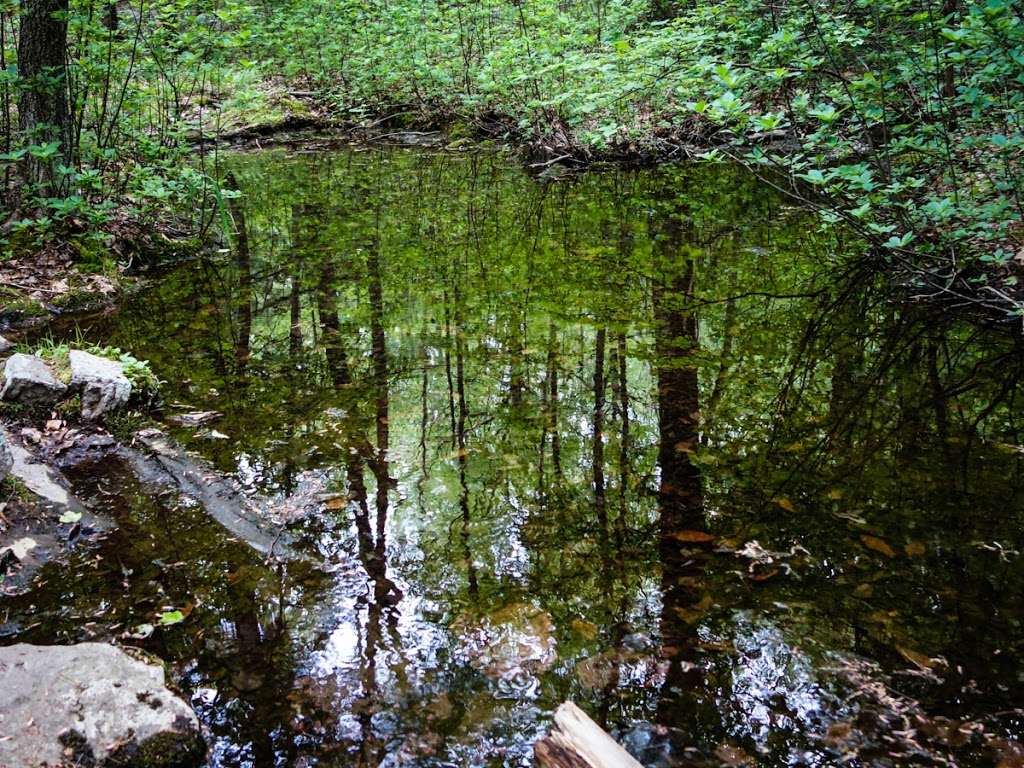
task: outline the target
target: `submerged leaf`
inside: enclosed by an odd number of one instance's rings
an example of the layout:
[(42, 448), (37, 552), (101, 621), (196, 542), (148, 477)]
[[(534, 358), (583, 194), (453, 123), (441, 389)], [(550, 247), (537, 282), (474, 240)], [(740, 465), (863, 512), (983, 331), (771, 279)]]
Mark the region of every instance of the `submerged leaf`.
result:
[(166, 611), (162, 613), (159, 622), (161, 626), (170, 626), (182, 622), (185, 617), (181, 610), (173, 610), (171, 611)]
[(904, 659), (910, 662), (922, 670), (930, 670), (935, 668), (939, 663), (936, 659), (932, 659), (924, 654), (902, 646), (896, 646), (896, 649)]
[(680, 530), (669, 535), (678, 541), (688, 543), (702, 543), (714, 541), (717, 537), (709, 533), (696, 530)]
[(796, 512), (795, 507), (792, 501), (787, 497), (776, 497), (772, 500), (779, 506), (785, 510), (789, 512)]
[(905, 553), (909, 556), (921, 556), (925, 554), (926, 548), (922, 542), (918, 541), (910, 541), (905, 544), (904, 549)]
[(860, 537), (864, 546), (891, 558), (896, 556), (896, 553), (890, 545), (882, 539), (871, 535), (864, 534)]

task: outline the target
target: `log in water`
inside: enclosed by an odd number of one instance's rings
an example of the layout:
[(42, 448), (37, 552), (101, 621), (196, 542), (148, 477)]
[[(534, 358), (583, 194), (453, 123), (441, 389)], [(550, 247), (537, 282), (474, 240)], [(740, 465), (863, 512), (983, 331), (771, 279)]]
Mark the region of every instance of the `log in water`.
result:
[(584, 712), (570, 700), (560, 705), (554, 714), (554, 724), (550, 733), (535, 745), (535, 765), (539, 768), (641, 768), (640, 764), (608, 734)]

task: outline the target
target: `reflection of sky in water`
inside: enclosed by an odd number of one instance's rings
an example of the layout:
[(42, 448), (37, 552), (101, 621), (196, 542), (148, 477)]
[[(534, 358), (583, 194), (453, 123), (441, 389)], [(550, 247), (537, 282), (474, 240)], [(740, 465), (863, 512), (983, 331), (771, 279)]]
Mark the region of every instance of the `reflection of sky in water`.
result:
[(759, 747), (765, 748), (771, 732), (781, 730), (813, 732), (819, 727), (827, 706), (825, 693), (817, 681), (811, 659), (789, 641), (779, 627), (763, 618), (755, 618), (745, 611), (735, 616), (733, 641), (737, 654), (731, 676), (731, 696), (733, 708), (732, 731), (736, 736), (752, 738)]

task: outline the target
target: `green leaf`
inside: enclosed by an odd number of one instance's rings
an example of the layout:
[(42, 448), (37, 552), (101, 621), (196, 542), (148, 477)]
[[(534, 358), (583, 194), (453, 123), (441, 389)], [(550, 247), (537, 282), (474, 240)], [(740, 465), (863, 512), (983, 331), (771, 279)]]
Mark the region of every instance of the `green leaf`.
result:
[(82, 513), (69, 510), (59, 517), (59, 522), (66, 524), (72, 524), (77, 522), (82, 518)]
[(824, 174), (819, 169), (813, 169), (804, 174), (800, 174), (800, 177), (815, 185), (823, 185), (826, 181)]

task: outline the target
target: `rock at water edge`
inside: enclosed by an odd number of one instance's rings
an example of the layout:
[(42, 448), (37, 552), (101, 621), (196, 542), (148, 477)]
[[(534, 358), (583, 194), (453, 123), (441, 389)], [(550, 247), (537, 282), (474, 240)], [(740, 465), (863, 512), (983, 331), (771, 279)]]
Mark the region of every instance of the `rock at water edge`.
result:
[(7, 360), (4, 369), (3, 384), (0, 390), (0, 399), (30, 406), (52, 406), (61, 400), (67, 392), (67, 387), (55, 377), (47, 364), (40, 358), (22, 353), (16, 353)]
[(0, 649), (0, 765), (32, 767), (63, 765), (131, 766), (135, 768), (188, 768), (200, 765), (205, 751), (197, 718), (188, 705), (165, 687), (163, 668), (134, 658), (119, 648), (101, 643), (84, 643), (70, 646), (41, 646), (18, 644)]
[(10, 449), (6, 435), (4, 431), (0, 429), (0, 481), (4, 480), (8, 475), (13, 465), (13, 455)]
[(83, 418), (91, 420), (97, 419), (124, 406), (130, 398), (132, 386), (125, 374), (122, 363), (79, 350), (72, 350), (69, 355), (71, 371), (71, 391), (81, 393), (81, 410)]

